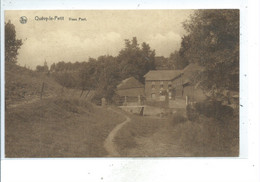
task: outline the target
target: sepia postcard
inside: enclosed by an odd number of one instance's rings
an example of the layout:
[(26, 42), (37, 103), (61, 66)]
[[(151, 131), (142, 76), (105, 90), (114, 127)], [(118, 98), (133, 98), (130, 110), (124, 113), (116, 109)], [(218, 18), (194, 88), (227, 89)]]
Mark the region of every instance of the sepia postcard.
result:
[(103, 157), (240, 157), (239, 117), (240, 31), (240, 9), (186, 9), (184, 10), (8, 10), (4, 11), (5, 55), (5, 132), (4, 145), (6, 158), (72, 158)]

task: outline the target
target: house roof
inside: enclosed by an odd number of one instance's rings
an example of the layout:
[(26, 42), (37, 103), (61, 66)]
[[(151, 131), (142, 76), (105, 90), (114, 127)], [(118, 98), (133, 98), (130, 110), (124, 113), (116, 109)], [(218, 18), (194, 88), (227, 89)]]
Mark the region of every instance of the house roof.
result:
[(204, 68), (200, 66), (199, 65), (194, 63), (190, 63), (190, 64), (186, 66), (183, 70), (184, 74), (186, 72), (192, 72), (203, 71)]
[(138, 81), (138, 80), (133, 77), (130, 77), (124, 80), (118, 85), (117, 84), (117, 89), (120, 90), (134, 88), (144, 88), (144, 85)]
[(200, 65), (193, 63), (191, 63), (183, 69), (183, 84), (186, 84), (191, 82), (191, 81), (194, 77), (195, 76), (200, 72), (201, 72), (205, 69), (203, 67), (199, 66)]
[(182, 74), (182, 71), (180, 70), (154, 70), (150, 71), (145, 75), (144, 76), (146, 80), (172, 80), (181, 74)]

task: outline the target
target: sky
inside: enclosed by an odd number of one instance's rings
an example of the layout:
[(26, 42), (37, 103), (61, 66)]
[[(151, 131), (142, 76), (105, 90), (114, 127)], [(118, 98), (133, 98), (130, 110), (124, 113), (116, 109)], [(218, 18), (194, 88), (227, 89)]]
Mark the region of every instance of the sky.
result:
[[(169, 54), (180, 48), (181, 38), (186, 33), (183, 28), (182, 23), (189, 18), (193, 11), (191, 10), (87, 10), (81, 11), (77, 10), (69, 11), (56, 10), (42, 11), (33, 11), (31, 10), (23, 11), (10, 10), (5, 12), (5, 21), (10, 21), (15, 25), (17, 38), (23, 40), (23, 45), (19, 51), (18, 60), (18, 65), (29, 67), (34, 70), (37, 65), (43, 65), (46, 59), (48, 65), (61, 61), (68, 62), (77, 62), (88, 61), (89, 57), (96, 58), (102, 55), (108, 55), (117, 56), (120, 50), (124, 48), (124, 40), (137, 37), (138, 43), (147, 42), (151, 48), (155, 50), (157, 56), (162, 56), (169, 57)], [(19, 21), (22, 16), (27, 17), (27, 22), (23, 24)]]

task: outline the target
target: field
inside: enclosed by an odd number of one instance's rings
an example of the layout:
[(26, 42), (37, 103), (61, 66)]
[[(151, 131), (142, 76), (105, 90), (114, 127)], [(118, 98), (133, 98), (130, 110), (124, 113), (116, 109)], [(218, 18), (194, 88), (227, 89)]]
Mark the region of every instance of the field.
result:
[(137, 116), (131, 116), (132, 121), (122, 128), (115, 140), (117, 144), (122, 156), (133, 157), (197, 157), (228, 156), (238, 156), (239, 146), (239, 137), (238, 118), (233, 118), (224, 122), (202, 116), (200, 116), (198, 120), (193, 122), (189, 121), (185, 117), (185, 111), (178, 111), (179, 115), (172, 116), (166, 119), (154, 118), (148, 118)]
[[(61, 92), (62, 87), (53, 80), (49, 75), (41, 73), (38, 73), (34, 71), (16, 65), (12, 65), (6, 64), (5, 75), (5, 101), (7, 106), (14, 104), (24, 103), (25, 102), (29, 102), (33, 100), (39, 99), (42, 92), (42, 98), (46, 97), (55, 96)], [(44, 87), (42, 90), (43, 82), (44, 83)]]
[[(6, 78), (5, 91), (5, 98), (6, 102), (5, 109), (5, 151), (6, 157), (84, 157), (102, 157), (108, 155), (103, 146), (106, 138), (109, 133), (118, 123), (122, 122), (124, 118), (105, 108), (98, 107), (88, 102), (87, 97), (79, 97), (82, 91), (63, 88), (57, 83), (46, 73), (38, 73), (16, 65), (7, 65), (5, 74)], [(44, 88), (42, 92), (42, 85), (44, 81)]]
[(20, 107), (14, 109), (6, 110), (5, 134), (6, 138), (5, 149), (6, 157), (102, 157), (108, 155), (103, 146), (104, 141), (108, 134), (118, 123), (122, 122), (123, 118), (112, 113), (106, 109), (94, 106), (87, 102), (81, 101), (77, 99), (50, 98)]

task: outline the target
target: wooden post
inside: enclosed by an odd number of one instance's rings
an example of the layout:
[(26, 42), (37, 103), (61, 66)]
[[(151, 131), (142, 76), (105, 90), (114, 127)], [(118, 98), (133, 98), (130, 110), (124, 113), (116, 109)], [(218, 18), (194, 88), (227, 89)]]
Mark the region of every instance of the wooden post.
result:
[(140, 115), (143, 116), (144, 114), (144, 107), (141, 107)]
[(142, 96), (138, 95), (138, 104), (141, 105), (141, 97)]
[(188, 105), (188, 96), (186, 96), (186, 105)]
[(126, 106), (127, 104), (127, 96), (124, 97), (124, 101), (123, 105)]
[(42, 97), (44, 89), (44, 83), (43, 81), (42, 86), (40, 98), (42, 101)]

